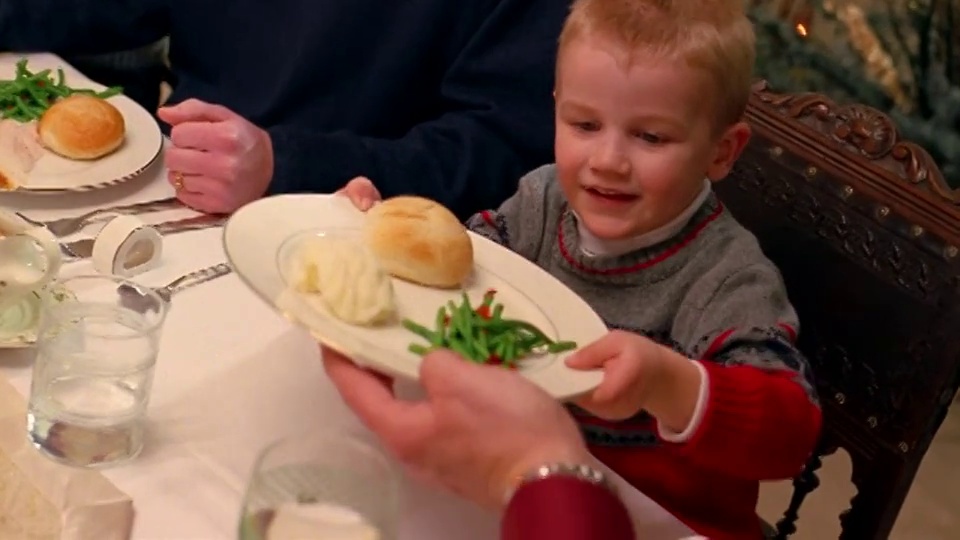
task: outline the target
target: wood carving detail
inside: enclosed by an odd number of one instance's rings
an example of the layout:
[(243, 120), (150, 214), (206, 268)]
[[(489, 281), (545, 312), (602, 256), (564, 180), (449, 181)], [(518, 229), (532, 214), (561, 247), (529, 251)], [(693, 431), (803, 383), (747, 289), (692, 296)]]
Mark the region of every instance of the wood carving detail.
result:
[(883, 278), (893, 281), (908, 291), (926, 297), (945, 283), (939, 280), (934, 284), (928, 264), (909, 243), (890, 234), (884, 234), (881, 240), (875, 232), (881, 225), (845, 210), (842, 204), (815, 193), (810, 187), (801, 190), (781, 172), (766, 175), (759, 166), (746, 164), (743, 160), (735, 166), (731, 176), (742, 190), (760, 193), (764, 204), (783, 211), (795, 222), (807, 230), (814, 232), (834, 246), (870, 268)]
[[(868, 429), (875, 429), (888, 446), (895, 447), (905, 438), (912, 438), (913, 413), (929, 401), (916, 393), (920, 380), (932, 382), (931, 375), (919, 356), (916, 362), (886, 362), (885, 359), (900, 359), (911, 353), (906, 351), (891, 351), (887, 357), (865, 359), (825, 336), (815, 325), (807, 325), (803, 330), (801, 345), (809, 358), (818, 381), (826, 381), (820, 384), (821, 401), (825, 403), (831, 402), (848, 412), (856, 411), (854, 421)], [(924, 348), (922, 343), (910, 343), (906, 349)]]
[(764, 80), (754, 85), (754, 95), (765, 105), (773, 108), (781, 114), (815, 127), (821, 136), (836, 142), (841, 146), (881, 165), (909, 183), (920, 187), (951, 203), (960, 205), (960, 189), (954, 190), (949, 187), (932, 157), (922, 147), (902, 139), (892, 119), (885, 114), (873, 108), (861, 105), (838, 105), (824, 95), (814, 93), (782, 94), (771, 91)]
[[(827, 327), (820, 326), (818, 320), (805, 320), (801, 334), (801, 346), (810, 357), (818, 380), (829, 382), (820, 387), (823, 402), (840, 403), (844, 411), (856, 411), (856, 422), (876, 432), (888, 446), (895, 447), (905, 440), (910, 444), (917, 435), (914, 415), (919, 411), (930, 410), (929, 393), (922, 390), (937, 385), (937, 360), (930, 343), (947, 337), (929, 335), (929, 329), (914, 327), (910, 339), (892, 343), (881, 352), (848, 349), (837, 339), (835, 321), (828, 317)], [(738, 188), (795, 224), (797, 229), (817, 235), (827, 245), (881, 280), (894, 285), (921, 301), (930, 301), (951, 283), (947, 276), (933, 271), (925, 256), (914, 245), (885, 229), (884, 225), (858, 212), (846, 201), (818, 192), (817, 188), (797, 175), (780, 170), (780, 164), (769, 164), (769, 174), (752, 158), (738, 164), (730, 176)]]

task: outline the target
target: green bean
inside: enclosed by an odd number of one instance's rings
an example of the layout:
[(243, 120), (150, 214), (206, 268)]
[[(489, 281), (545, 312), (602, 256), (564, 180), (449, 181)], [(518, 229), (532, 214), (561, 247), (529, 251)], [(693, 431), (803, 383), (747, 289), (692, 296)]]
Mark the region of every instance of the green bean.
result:
[(509, 344), (509, 334), (504, 334), (500, 336), (500, 338), (497, 347), (496, 357), (502, 362), (505, 363), (509, 360), (510, 349)]
[(20, 96), (14, 96), (15, 109), (23, 114), (28, 117), (32, 116), (32, 112), (27, 106)]
[(104, 99), (118, 95), (123, 91), (122, 87), (115, 86), (107, 89), (97, 94), (97, 97)]
[(56, 69), (56, 81), (52, 77), (50, 68), (33, 73), (28, 69), (26, 59), (20, 59), (16, 65), (14, 80), (0, 80), (0, 117), (22, 122), (30, 121), (40, 118), (53, 103), (58, 99), (75, 94), (86, 94), (105, 99), (122, 93), (123, 87), (110, 87), (100, 92), (90, 89), (73, 89), (65, 84), (65, 76), (62, 68)]
[(502, 318), (504, 305), (494, 301), (495, 290), (485, 293), (482, 300), (474, 309), (466, 292), (461, 292), (460, 304), (450, 301), (438, 308), (432, 330), (405, 318), (402, 326), (428, 341), (429, 345), (411, 344), (409, 351), (419, 355), (441, 348), (447, 348), (459, 354), (466, 360), (477, 363), (498, 363), (508, 367), (515, 367), (519, 361), (532, 354), (550, 353), (555, 354), (575, 349), (576, 343), (569, 341), (554, 341), (532, 324), (524, 321)]
[(434, 337), (431, 341), (434, 346), (442, 347), (447, 339), (448, 328), (447, 323), (447, 318), (445, 309), (441, 306), (438, 310), (435, 320), (435, 332)]
[(407, 329), (431, 342), (434, 340), (435, 333), (413, 321), (408, 319), (404, 319), (401, 324)]
[(29, 74), (25, 77), (28, 82), (46, 81), (50, 79), (49, 74), (50, 76), (51, 71), (50, 69), (46, 69), (39, 72), (33, 74)]
[(488, 358), (491, 356), (488, 344), (487, 333), (484, 329), (479, 329), (477, 337), (477, 348), (481, 358)]
[(507, 336), (507, 345), (505, 362), (513, 363), (519, 358), (517, 346), (516, 339), (515, 335), (511, 334)]
[(469, 302), (466, 298), (466, 294), (464, 292), (464, 303), (460, 306), (458, 314), (458, 328), (461, 334), (465, 338), (473, 337), (473, 327), (472, 322), (475, 317), (475, 312), (470, 307)]
[(577, 345), (576, 342), (570, 341), (562, 341), (553, 343), (547, 345), (548, 352), (556, 354), (557, 353), (564, 352), (576, 349)]
[(476, 363), (479, 363), (471, 351), (458, 340), (451, 340), (449, 344), (450, 348), (455, 352), (459, 354), (464, 358), (472, 361)]
[(431, 351), (431, 349), (427, 347), (415, 343), (408, 346), (408, 350), (413, 353), (421, 356), (425, 355)]

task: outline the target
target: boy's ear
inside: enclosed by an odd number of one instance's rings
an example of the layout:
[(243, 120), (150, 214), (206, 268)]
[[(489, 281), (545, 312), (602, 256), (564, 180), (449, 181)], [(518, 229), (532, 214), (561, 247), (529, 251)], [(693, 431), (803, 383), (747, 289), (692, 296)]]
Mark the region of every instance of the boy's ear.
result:
[(707, 177), (714, 182), (726, 177), (745, 148), (751, 136), (751, 129), (746, 122), (741, 121), (727, 128), (718, 140), (716, 144), (714, 157), (707, 170)]

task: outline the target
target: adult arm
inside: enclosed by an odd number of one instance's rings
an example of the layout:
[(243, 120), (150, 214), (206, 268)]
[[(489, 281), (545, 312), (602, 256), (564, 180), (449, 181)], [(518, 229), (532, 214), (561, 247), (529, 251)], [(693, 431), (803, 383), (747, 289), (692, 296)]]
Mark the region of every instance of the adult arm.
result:
[(434, 198), (463, 218), (482, 208), (495, 208), (516, 190), (517, 179), (535, 166), (551, 161), (553, 130), (552, 92), (556, 41), (567, 10), (567, 2), (552, 0), (500, 0), (446, 72), (437, 99), (447, 105), (444, 114), (414, 127), (399, 139), (376, 139), (345, 132), (319, 133), (301, 127), (279, 126), (269, 130), (273, 145), (275, 168), (269, 192), (333, 192), (355, 176), (371, 177), (384, 197), (410, 192)]
[(511, 498), (505, 510), (501, 524), (501, 540), (590, 540), (594, 539), (615, 540), (634, 540), (632, 522), (622, 501), (606, 488), (571, 477), (556, 476), (524, 483)]
[(50, 51), (77, 54), (96, 54), (131, 49), (157, 41), (167, 33), (169, 25), (165, 0), (0, 0), (0, 49), (22, 52)]

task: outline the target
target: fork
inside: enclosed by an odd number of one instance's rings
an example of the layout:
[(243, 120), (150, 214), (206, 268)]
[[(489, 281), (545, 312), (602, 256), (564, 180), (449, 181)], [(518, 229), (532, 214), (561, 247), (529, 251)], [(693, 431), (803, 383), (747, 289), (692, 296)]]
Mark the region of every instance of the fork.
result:
[(77, 232), (90, 223), (94, 218), (109, 214), (137, 214), (177, 208), (182, 207), (176, 197), (106, 208), (96, 209), (75, 217), (62, 218), (46, 222), (34, 220), (20, 214), (22, 218), (33, 224), (46, 227), (55, 237), (64, 237)]

